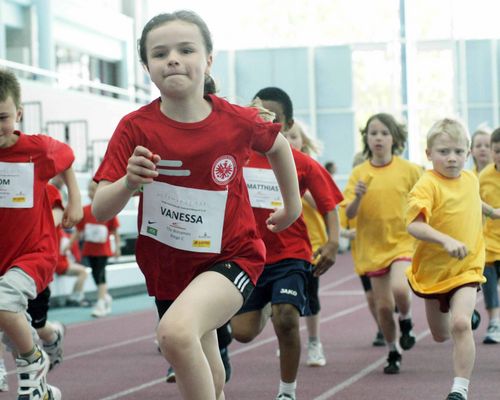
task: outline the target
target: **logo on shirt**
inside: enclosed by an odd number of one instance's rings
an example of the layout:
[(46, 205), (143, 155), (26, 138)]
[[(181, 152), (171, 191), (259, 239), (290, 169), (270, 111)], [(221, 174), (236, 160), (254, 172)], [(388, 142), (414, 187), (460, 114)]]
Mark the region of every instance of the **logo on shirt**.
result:
[(235, 176), (237, 167), (235, 159), (229, 155), (225, 155), (218, 158), (214, 163), (212, 167), (212, 177), (215, 183), (219, 185), (225, 185), (229, 183)]

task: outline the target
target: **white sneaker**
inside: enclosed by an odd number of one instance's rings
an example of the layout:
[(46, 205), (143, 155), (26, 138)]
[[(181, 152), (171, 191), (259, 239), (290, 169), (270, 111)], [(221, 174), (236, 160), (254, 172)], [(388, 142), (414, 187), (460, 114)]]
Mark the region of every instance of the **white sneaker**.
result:
[(92, 311), (91, 315), (97, 318), (104, 317), (108, 314), (106, 305), (105, 300), (99, 299), (96, 304)]
[(489, 325), (487, 329), (487, 333), (483, 341), (483, 343), (488, 344), (496, 344), (500, 343), (500, 326), (498, 323), (494, 323)]
[(105, 296), (104, 302), (105, 300), (105, 306), (107, 314), (110, 314), (112, 310), (112, 301), (113, 299), (111, 295), (107, 294)]
[(3, 366), (1, 367), (0, 368), (0, 392), (7, 392), (9, 389), (7, 378), (7, 372)]
[(50, 361), (50, 366), (49, 370), (51, 370), (55, 367), (63, 362), (63, 345), (64, 337), (66, 329), (64, 325), (58, 321), (50, 322), (50, 323), (54, 328), (55, 333), (57, 337), (56, 341), (51, 344), (43, 344), (43, 348), (49, 357)]
[(279, 393), (275, 400), (296, 400), (296, 397), (293, 395), (288, 394), (284, 393)]
[(32, 363), (22, 358), (16, 358), (16, 362), (19, 385), (18, 392), (18, 400), (61, 400), (61, 393), (59, 389), (47, 384), (46, 379), (50, 364), (48, 355), (41, 349), (37, 345), (37, 351), (41, 352), (39, 359)]
[(308, 355), (306, 365), (316, 367), (321, 367), (326, 365), (326, 359), (324, 355), (323, 348), (321, 342), (308, 342)]

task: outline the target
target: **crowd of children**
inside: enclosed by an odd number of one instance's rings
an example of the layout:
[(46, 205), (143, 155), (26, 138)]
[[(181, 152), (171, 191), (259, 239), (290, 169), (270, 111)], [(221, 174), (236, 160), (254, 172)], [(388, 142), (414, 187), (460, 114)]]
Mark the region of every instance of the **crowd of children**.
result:
[[(14, 355), (18, 377), (17, 400), (61, 400), (61, 390), (47, 383), (47, 371), (61, 363), (65, 326), (47, 320), (51, 281), (54, 273), (78, 276), (70, 300), (82, 306), (86, 268), (66, 258), (73, 243), (82, 243), (97, 289), (97, 303), (91, 314), (96, 317), (108, 316), (112, 307), (105, 274), (108, 257), (120, 254), (117, 216), (134, 194), (140, 196), (136, 258), (158, 310), (157, 344), (169, 365), (183, 399), (222, 400), (230, 371), (227, 349), (232, 337), (246, 343), (256, 338), (270, 318), (279, 343), (280, 381), (276, 400), (295, 400), (301, 347), (299, 331), (299, 316), (308, 318), (308, 366), (326, 365), (319, 329), (319, 277), (335, 264), (342, 222), (342, 234), (349, 238), (356, 272), (360, 275), (378, 331), (374, 345), (387, 345), (388, 354), (384, 374), (399, 374), (403, 352), (416, 344), (411, 311), (412, 292), (424, 301), (430, 332), (437, 343), (453, 338), (453, 382), (447, 400), (466, 400), (475, 358), (475, 347), (472, 331), (480, 321), (475, 307), (478, 288), (482, 287), (489, 322), (484, 344), (500, 343), (500, 308), (498, 288), (500, 268), (500, 130), (480, 129), (470, 139), (466, 127), (456, 119), (440, 119), (428, 131), (426, 154), (433, 167), (427, 171), (401, 157), (407, 140), (407, 129), (392, 116), (381, 112), (370, 117), (361, 132), (363, 149), (342, 195), (334, 182), (333, 175), (310, 156), (316, 147), (293, 116), (293, 104), (285, 90), (269, 86), (257, 92), (250, 107), (236, 106), (217, 96), (210, 75), (213, 48), (210, 33), (204, 21), (192, 11), (156, 15), (145, 25), (139, 43), (140, 58), (161, 95), (157, 100), (125, 116), (116, 127), (103, 160), (87, 190), (92, 203), (83, 208), (73, 168), (74, 155), (70, 147), (45, 135), (28, 135), (15, 129), (22, 115), (19, 83), (12, 73), (0, 70), (0, 223), (13, 231), (0, 241), (0, 386), (0, 392), (8, 390), (3, 359), (4, 347)], [(69, 193), (64, 203), (58, 190), (48, 183), (59, 174)], [(469, 152), (474, 158), (474, 172), (464, 169)], [(64, 240), (64, 229), (75, 228), (71, 238)]]

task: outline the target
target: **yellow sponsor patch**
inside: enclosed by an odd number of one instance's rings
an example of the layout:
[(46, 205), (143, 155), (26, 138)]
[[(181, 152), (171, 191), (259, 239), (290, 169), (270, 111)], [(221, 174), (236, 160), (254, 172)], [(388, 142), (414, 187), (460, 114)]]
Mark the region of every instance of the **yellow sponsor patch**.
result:
[(22, 203), (26, 201), (26, 198), (24, 197), (13, 197), (12, 200), (14, 203)]
[(276, 207), (280, 207), (284, 204), (280, 201), (272, 201), (271, 204), (272, 206)]
[(193, 247), (198, 248), (209, 248), (211, 244), (211, 241), (209, 240), (193, 240)]

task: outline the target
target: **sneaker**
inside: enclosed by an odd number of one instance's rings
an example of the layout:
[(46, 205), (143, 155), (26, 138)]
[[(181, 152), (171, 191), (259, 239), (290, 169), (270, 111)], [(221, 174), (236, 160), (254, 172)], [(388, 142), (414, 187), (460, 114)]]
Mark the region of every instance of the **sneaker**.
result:
[(457, 392), (452, 392), (447, 396), (446, 400), (465, 400), (465, 397), (461, 394)]
[(22, 358), (16, 358), (16, 364), (19, 383), (18, 394), (17, 400), (61, 400), (61, 393), (58, 388), (48, 385), (46, 381), (46, 376), (48, 372), (50, 364), (48, 356), (45, 352), (37, 346), (40, 356), (35, 362), (31, 363)]
[(43, 349), (49, 357), (50, 361), (49, 371), (63, 362), (63, 343), (66, 330), (65, 326), (61, 323), (57, 321), (49, 322), (54, 328), (55, 333), (57, 337), (54, 343), (50, 344), (43, 344)]
[(400, 335), (399, 344), (403, 350), (409, 350), (414, 346), (416, 342), (416, 338), (412, 330), (413, 324), (411, 318), (407, 318), (409, 319), (399, 320), (399, 324), (401, 336)]
[(166, 382), (169, 383), (175, 383), (176, 381), (176, 375), (174, 370), (172, 366), (170, 366), (167, 371), (166, 378)]
[(321, 367), (326, 365), (326, 359), (324, 355), (323, 348), (321, 342), (317, 341), (315, 342), (309, 342), (307, 348), (307, 352), (308, 352), (306, 364), (312, 367)]
[(105, 300), (105, 305), (106, 313), (109, 314), (111, 313), (112, 309), (112, 301), (113, 299), (111, 295), (107, 294), (105, 296), (104, 302)]
[(386, 343), (383, 335), (381, 331), (378, 331), (372, 343), (373, 346), (377, 347), (381, 347), (386, 345)]
[(6, 370), (2, 367), (0, 367), (0, 392), (7, 392), (9, 389), (7, 378), (7, 374)]
[(384, 373), (387, 374), (398, 374), (400, 371), (400, 366), (402, 358), (401, 354), (398, 351), (394, 350), (395, 351), (390, 351), (387, 359), (387, 363), (385, 367), (384, 368)]
[(500, 325), (496, 323), (491, 324), (491, 322), (487, 329), (487, 333), (483, 341), (484, 344), (496, 344), (500, 343)]
[(476, 310), (474, 310), (471, 319), (471, 324), (472, 330), (476, 330), (479, 326), (481, 321), (481, 317), (480, 313)]
[(225, 347), (221, 349), (220, 348), (220, 353), (222, 361), (224, 366), (225, 372), (225, 382), (227, 383), (230, 379), (232, 374), (232, 370), (229, 357), (228, 349), (229, 348)]
[(296, 400), (296, 397), (293, 395), (292, 395), (285, 393), (279, 393), (275, 400)]
[(92, 316), (97, 318), (104, 317), (108, 314), (106, 304), (104, 300), (100, 299), (99, 299), (93, 309), (91, 314)]

